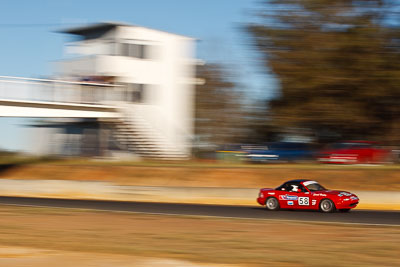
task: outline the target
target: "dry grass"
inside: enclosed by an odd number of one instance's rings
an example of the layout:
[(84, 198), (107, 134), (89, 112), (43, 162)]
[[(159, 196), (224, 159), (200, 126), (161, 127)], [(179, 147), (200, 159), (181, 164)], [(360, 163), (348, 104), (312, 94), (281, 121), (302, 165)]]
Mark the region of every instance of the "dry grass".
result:
[(256, 188), (263, 187), (275, 187), (281, 184), (284, 180), (299, 178), (315, 179), (328, 188), (348, 190), (381, 190), (400, 191), (400, 172), (399, 166), (345, 166), (294, 164), (287, 165), (283, 164), (269, 165), (235, 165), (203, 163), (169, 163), (121, 163), (99, 162), (68, 162), (34, 164), (15, 167), (4, 171), (0, 174), (0, 178), (23, 179), (49, 179), (72, 180), (87, 180), (106, 181), (124, 185), (166, 186), (221, 187)]
[(162, 216), (138, 214), (95, 212), (46, 208), (28, 208), (0, 206), (0, 245), (16, 246), (68, 251), (107, 253), (112, 257), (127, 255), (179, 259), (207, 263), (230, 263), (248, 266), (383, 266), (400, 266), (400, 228), (331, 225), (245, 220), (200, 218), (195, 217)]

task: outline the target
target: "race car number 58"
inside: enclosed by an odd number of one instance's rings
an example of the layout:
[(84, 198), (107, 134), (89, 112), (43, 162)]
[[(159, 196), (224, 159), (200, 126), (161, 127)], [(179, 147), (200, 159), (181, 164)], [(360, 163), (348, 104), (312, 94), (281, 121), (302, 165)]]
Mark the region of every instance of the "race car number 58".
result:
[(298, 204), (301, 205), (309, 205), (309, 197), (299, 197), (298, 200)]

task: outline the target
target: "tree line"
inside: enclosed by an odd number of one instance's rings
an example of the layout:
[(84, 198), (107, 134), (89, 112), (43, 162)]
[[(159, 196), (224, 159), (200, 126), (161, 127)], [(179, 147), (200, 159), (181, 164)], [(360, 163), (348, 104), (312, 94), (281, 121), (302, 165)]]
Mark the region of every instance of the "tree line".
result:
[[(256, 22), (243, 25), (244, 32), (250, 39), (251, 47), (257, 51), (265, 73), (271, 72), (277, 77), (279, 86), (277, 97), (258, 104), (263, 112), (257, 112), (236, 100), (241, 97), (236, 94), (232, 82), (223, 81), (227, 77), (214, 66), (203, 66), (202, 73), (208, 72), (212, 79), (205, 77), (206, 83), (197, 88), (198, 102), (203, 102), (203, 107), (198, 105), (198, 115), (208, 109), (209, 118), (223, 116), (214, 120), (215, 126), (209, 142), (220, 143), (219, 137), (225, 141), (262, 142), (269, 141), (294, 133), (300, 136), (306, 136), (319, 143), (347, 140), (361, 139), (374, 140), (393, 145), (400, 145), (400, 5), (399, 1), (389, 0), (272, 0), (261, 2), (256, 8)], [(204, 107), (205, 102), (201, 97), (207, 86), (218, 92), (208, 104), (214, 107)], [(205, 129), (199, 122), (197, 130)], [(206, 122), (199, 116), (196, 121)], [(223, 135), (219, 134), (221, 129), (225, 129)]]

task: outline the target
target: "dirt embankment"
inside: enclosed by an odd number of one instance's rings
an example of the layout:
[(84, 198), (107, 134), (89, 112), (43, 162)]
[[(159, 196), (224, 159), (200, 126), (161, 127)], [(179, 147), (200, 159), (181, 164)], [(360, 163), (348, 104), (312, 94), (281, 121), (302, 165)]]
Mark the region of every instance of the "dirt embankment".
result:
[(250, 165), (242, 166), (183, 165), (179, 166), (173, 165), (152, 165), (130, 166), (102, 164), (91, 165), (45, 164), (36, 164), (32, 165), (24, 165), (4, 170), (0, 173), (0, 178), (17, 179), (75, 180), (111, 182), (122, 185), (167, 186), (202, 187), (223, 187), (246, 188), (276, 187), (286, 180), (303, 178), (316, 180), (328, 188), (348, 190), (400, 191), (400, 168), (393, 166), (372, 166), (368, 167), (362, 166), (353, 166), (333, 167), (321, 165), (310, 166), (298, 165), (285, 165), (255, 166)]

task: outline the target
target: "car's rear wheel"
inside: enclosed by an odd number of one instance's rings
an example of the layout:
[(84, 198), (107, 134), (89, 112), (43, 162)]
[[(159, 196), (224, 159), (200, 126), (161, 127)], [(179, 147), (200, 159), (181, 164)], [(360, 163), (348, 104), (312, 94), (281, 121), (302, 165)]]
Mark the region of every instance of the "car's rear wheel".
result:
[(320, 211), (327, 213), (334, 212), (336, 208), (335, 207), (334, 203), (329, 199), (323, 199), (320, 203)]
[(280, 206), (278, 200), (274, 197), (269, 197), (266, 201), (266, 208), (269, 210), (274, 211), (279, 210)]

